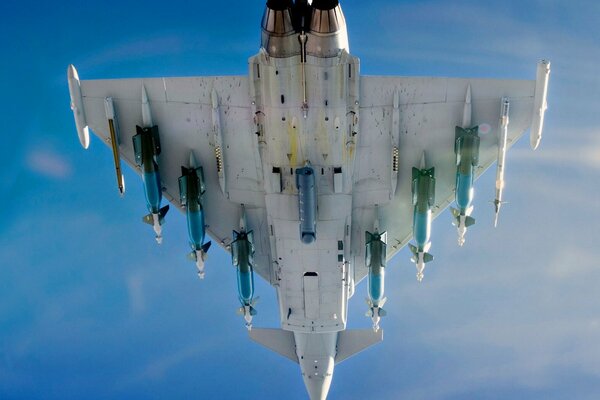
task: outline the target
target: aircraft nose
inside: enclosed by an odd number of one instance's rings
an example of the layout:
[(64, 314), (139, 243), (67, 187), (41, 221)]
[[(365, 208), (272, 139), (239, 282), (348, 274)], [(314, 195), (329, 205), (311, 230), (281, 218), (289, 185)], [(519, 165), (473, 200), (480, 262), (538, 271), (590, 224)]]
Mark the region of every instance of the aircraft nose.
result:
[(332, 379), (331, 375), (325, 376), (320, 375), (318, 376), (308, 376), (304, 378), (305, 385), (310, 398), (310, 400), (326, 400), (330, 387)]

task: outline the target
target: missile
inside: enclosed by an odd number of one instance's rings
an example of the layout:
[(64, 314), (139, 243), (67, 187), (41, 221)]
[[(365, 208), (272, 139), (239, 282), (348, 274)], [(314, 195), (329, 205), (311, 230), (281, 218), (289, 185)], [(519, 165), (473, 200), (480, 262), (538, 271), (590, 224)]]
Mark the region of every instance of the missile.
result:
[(480, 138), (478, 134), (478, 127), (468, 128), (457, 127), (455, 129), (455, 149), (457, 170), (456, 173), (456, 180), (455, 201), (458, 208), (450, 208), (454, 218), (453, 224), (457, 227), (458, 235), (458, 243), (461, 247), (465, 242), (465, 235), (468, 227), (474, 224), (475, 220), (470, 215), (473, 209), (472, 205), (474, 190), (475, 167), (478, 165), (479, 157)]
[(196, 262), (199, 278), (204, 279), (205, 274), (204, 267), (208, 249), (210, 248), (211, 242), (204, 243), (205, 235), (205, 219), (204, 210), (202, 204), (202, 196), (205, 192), (204, 177), (202, 167), (197, 167), (196, 161), (193, 152), (191, 152), (189, 166), (187, 167), (181, 166), (182, 175), (179, 179), (180, 201), (181, 205), (186, 208), (186, 213), (189, 239), (192, 252), (188, 254), (188, 258)]
[(90, 142), (89, 131), (86, 119), (85, 111), (83, 105), (83, 101), (78, 73), (73, 64), (68, 67), (67, 75), (70, 97), (70, 105), (73, 112), (77, 132), (80, 143), (84, 149), (88, 149)]
[(387, 236), (386, 231), (380, 234), (376, 229), (374, 233), (366, 232), (365, 235), (366, 248), (365, 257), (365, 264), (368, 269), (368, 294), (367, 303), (370, 307), (365, 316), (371, 317), (373, 322), (373, 329), (376, 333), (379, 329), (379, 324), (381, 317), (385, 316), (386, 312), (382, 308), (386, 300), (384, 296), (384, 284), (386, 261), (386, 246)]
[(246, 322), (247, 329), (251, 331), (252, 325), (252, 319), (257, 313), (254, 307), (258, 299), (253, 299), (254, 291), (253, 266), (254, 262), (254, 255), (255, 251), (253, 241), (253, 231), (246, 232), (244, 227), (238, 232), (233, 230), (233, 241), (231, 244), (232, 264), (237, 268), (237, 276), (238, 296), (241, 306), (238, 310), (238, 313), (242, 314)]
[(501, 105), (501, 115), (499, 123), (500, 126), (499, 133), (500, 134), (498, 147), (497, 166), (495, 188), (495, 198), (494, 202), (495, 211), (494, 226), (497, 227), (499, 213), (501, 205), (504, 204), (503, 199), (503, 190), (505, 185), (504, 178), (505, 158), (506, 156), (509, 119), (509, 114), (510, 104), (508, 98), (502, 98)]
[(121, 196), (123, 196), (125, 191), (125, 183), (121, 168), (119, 149), (119, 131), (114, 108), (113, 100), (110, 96), (105, 99), (105, 109), (106, 117), (108, 121), (111, 144), (113, 153), (116, 176), (118, 188)]
[(300, 222), (300, 235), (301, 241), (305, 244), (309, 244), (315, 241), (316, 237), (316, 221), (317, 205), (315, 181), (315, 176), (313, 168), (308, 165), (304, 167), (296, 169), (296, 184), (298, 191), (298, 202)]
[(463, 111), (462, 129), (463, 128), (468, 128), (471, 124), (472, 114), (471, 91), (471, 86), (470, 83), (467, 87), (467, 89), (465, 97), (465, 101)]
[(149, 214), (143, 217), (143, 222), (153, 226), (156, 236), (156, 240), (158, 244), (162, 244), (162, 226), (164, 222), (164, 218), (169, 209), (168, 205), (161, 208), (160, 206), (162, 198), (162, 189), (157, 158), (161, 151), (158, 127), (152, 124), (152, 121), (146, 89), (142, 86), (142, 117), (144, 127), (136, 126), (136, 130), (137, 134), (132, 138), (136, 163), (141, 169), (147, 207)]
[(530, 144), (533, 150), (537, 149), (542, 137), (545, 112), (547, 108), (547, 94), (550, 69), (550, 62), (546, 60), (542, 60), (537, 64), (536, 82), (534, 98), (534, 105), (532, 123), (530, 134)]
[(431, 244), (430, 239), (431, 229), (432, 211), (435, 201), (435, 168), (425, 169), (425, 153), (423, 156), (420, 169), (412, 167), (412, 193), (414, 209), (413, 216), (413, 235), (416, 245), (409, 244), (409, 248), (413, 254), (412, 261), (416, 264), (417, 272), (417, 281), (422, 282), (425, 264), (433, 260), (433, 256), (428, 253)]

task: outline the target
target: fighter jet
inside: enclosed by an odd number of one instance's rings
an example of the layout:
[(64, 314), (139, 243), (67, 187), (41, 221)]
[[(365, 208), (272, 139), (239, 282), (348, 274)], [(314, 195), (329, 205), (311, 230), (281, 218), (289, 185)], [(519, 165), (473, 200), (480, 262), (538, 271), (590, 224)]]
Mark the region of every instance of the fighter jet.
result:
[[(231, 253), (238, 279), (237, 294), (245, 324), (253, 340), (299, 364), (310, 399), (326, 399), (335, 366), (365, 348), (382, 341), (383, 331), (379, 326), (383, 313), (385, 264), (415, 237), (414, 258), (421, 278), (428, 252), (432, 221), (465, 190), (468, 195), (478, 177), (532, 126), (531, 146), (537, 147), (541, 139), (550, 63), (540, 62), (535, 80), (361, 76), (359, 59), (350, 52), (345, 18), (338, 0), (268, 0), (263, 13), (259, 52), (248, 60), (247, 76), (81, 80), (73, 65), (68, 67), (68, 81), (77, 134), (84, 149), (90, 145), (90, 130), (113, 150), (120, 192), (123, 188), (118, 161), (128, 164), (144, 179), (150, 219), (159, 239), (166, 209), (160, 208), (161, 196), (187, 216), (190, 240), (199, 273), (204, 273), (204, 259), (208, 246), (204, 234)], [(254, 272), (273, 286), (278, 295), (280, 328), (257, 328), (260, 318), (254, 295)], [(363, 278), (368, 277), (367, 302), (374, 329), (348, 330), (348, 301)], [(467, 129), (502, 120), (503, 136), (494, 129), (478, 136), (477, 156), (456, 131), (457, 126)], [(111, 128), (118, 120), (119, 137), (111, 142)], [(500, 104), (510, 101), (510, 125), (506, 114)], [(227, 273), (208, 262), (207, 271)], [(110, 98), (110, 114), (104, 107)], [(420, 163), (425, 152), (426, 166)]]

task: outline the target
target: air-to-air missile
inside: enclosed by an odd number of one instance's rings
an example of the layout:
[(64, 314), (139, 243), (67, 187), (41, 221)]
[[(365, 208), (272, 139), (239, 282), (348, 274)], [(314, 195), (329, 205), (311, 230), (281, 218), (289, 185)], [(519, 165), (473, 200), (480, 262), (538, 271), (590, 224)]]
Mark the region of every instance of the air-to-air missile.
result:
[(240, 226), (240, 232), (233, 231), (233, 241), (231, 245), (232, 262), (237, 271), (238, 297), (242, 306), (238, 309), (238, 313), (244, 316), (247, 329), (251, 331), (252, 325), (252, 319), (257, 313), (254, 306), (258, 299), (254, 299), (254, 279), (253, 274), (254, 256), (255, 250), (253, 242), (253, 231), (246, 232), (245, 217), (242, 215)]
[(169, 210), (169, 206), (160, 207), (162, 196), (162, 189), (157, 158), (161, 151), (158, 127), (153, 124), (147, 94), (144, 86), (142, 86), (142, 113), (143, 127), (136, 126), (137, 135), (132, 137), (136, 163), (141, 169), (147, 206), (149, 214), (143, 217), (143, 221), (148, 224), (152, 225), (156, 235), (156, 240), (158, 244), (162, 243), (162, 226), (165, 216)]
[(367, 302), (370, 307), (365, 316), (372, 318), (374, 331), (377, 332), (379, 329), (379, 324), (381, 317), (385, 316), (386, 312), (382, 308), (386, 300), (384, 296), (384, 284), (386, 261), (386, 246), (387, 234), (384, 232), (380, 234), (376, 229), (374, 233), (366, 232), (365, 241), (366, 245), (365, 260), (365, 264), (368, 269), (368, 297)]
[(187, 257), (196, 262), (199, 278), (203, 279), (205, 275), (204, 267), (208, 249), (210, 248), (211, 242), (204, 243), (205, 235), (205, 217), (202, 202), (202, 196), (205, 191), (204, 177), (202, 167), (198, 167), (193, 152), (190, 152), (190, 159), (188, 167), (181, 166), (182, 175), (179, 179), (180, 200), (181, 204), (186, 210), (188, 233), (192, 251)]
[(457, 208), (450, 208), (454, 218), (453, 224), (457, 227), (458, 233), (458, 243), (461, 247), (465, 241), (465, 235), (467, 228), (475, 223), (475, 219), (470, 216), (473, 209), (472, 203), (473, 199), (475, 172), (475, 168), (478, 164), (479, 156), (480, 138), (478, 134), (478, 127), (468, 128), (462, 128), (457, 126), (455, 130), (455, 149), (457, 170), (456, 173), (456, 182), (455, 199)]
[(421, 162), (421, 169), (413, 167), (412, 172), (412, 196), (414, 208), (413, 217), (413, 235), (416, 245), (409, 244), (409, 248), (413, 254), (412, 261), (416, 264), (417, 272), (417, 281), (422, 282), (425, 264), (433, 260), (433, 256), (427, 252), (431, 246), (430, 238), (432, 215), (432, 208), (435, 202), (435, 168), (425, 169), (425, 153)]
[(316, 222), (317, 206), (315, 180), (315, 176), (313, 168), (307, 165), (305, 167), (296, 169), (296, 184), (298, 191), (298, 202), (300, 222), (300, 235), (301, 241), (305, 244), (311, 244), (316, 238)]
[(544, 118), (545, 112), (547, 108), (547, 94), (550, 69), (550, 62), (546, 60), (543, 60), (538, 63), (536, 77), (536, 81), (534, 97), (534, 103), (532, 125), (530, 131), (530, 143), (533, 150), (537, 149), (542, 138)]
[(503, 202), (504, 176), (505, 160), (507, 148), (507, 137), (509, 121), (509, 110), (510, 106), (508, 98), (503, 98), (501, 103), (501, 115), (499, 123), (500, 127), (499, 132), (498, 155), (497, 160), (497, 166), (495, 187), (496, 193), (494, 202), (495, 212), (494, 226), (497, 226), (499, 213), (501, 205), (505, 203)]

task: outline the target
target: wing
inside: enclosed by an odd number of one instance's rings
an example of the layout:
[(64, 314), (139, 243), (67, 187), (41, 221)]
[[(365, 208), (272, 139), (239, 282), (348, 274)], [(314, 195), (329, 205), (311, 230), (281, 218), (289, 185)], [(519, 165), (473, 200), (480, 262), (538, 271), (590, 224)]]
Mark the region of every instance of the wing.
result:
[[(136, 132), (136, 125), (142, 125), (142, 84), (147, 93), (153, 122), (159, 129), (161, 150), (158, 160), (164, 197), (183, 212), (180, 202), (178, 180), (181, 173), (181, 166), (188, 166), (191, 151), (204, 172), (206, 190), (203, 201), (207, 231), (211, 237), (227, 250), (230, 243), (232, 229), (239, 229), (242, 202), (246, 210), (246, 219), (261, 225), (266, 219), (262, 181), (262, 174), (246, 77), (233, 76), (229, 77), (206, 77), (100, 80), (80, 81), (81, 99), (85, 124), (108, 146), (112, 147), (107, 116), (104, 103), (107, 97), (112, 98), (118, 129), (118, 148), (120, 157), (140, 175), (140, 170), (135, 161), (132, 139)], [(250, 224), (255, 233), (255, 270), (271, 283), (270, 249), (265, 227)]]
[(472, 126), (489, 124), (491, 128), (487, 134), (481, 134), (479, 165), (476, 172), (477, 178), (498, 158), (498, 126), (501, 109), (501, 98), (508, 97), (510, 101), (510, 123), (508, 129), (508, 146), (512, 145), (531, 126), (536, 81), (471, 79), (383, 77), (368, 77), (361, 77), (360, 129), (355, 174), (353, 213), (353, 249), (362, 249), (355, 259), (355, 279), (357, 283), (367, 272), (364, 263), (364, 233), (375, 218), (375, 205), (379, 206), (379, 218), (382, 229), (388, 232), (388, 260), (409, 242), (412, 236), (412, 217), (411, 168), (419, 166), (424, 151), (428, 167), (436, 167), (436, 188), (434, 217), (438, 216), (454, 199), (456, 160), (454, 151), (455, 135), (455, 126), (462, 124), (468, 86), (471, 90)]

